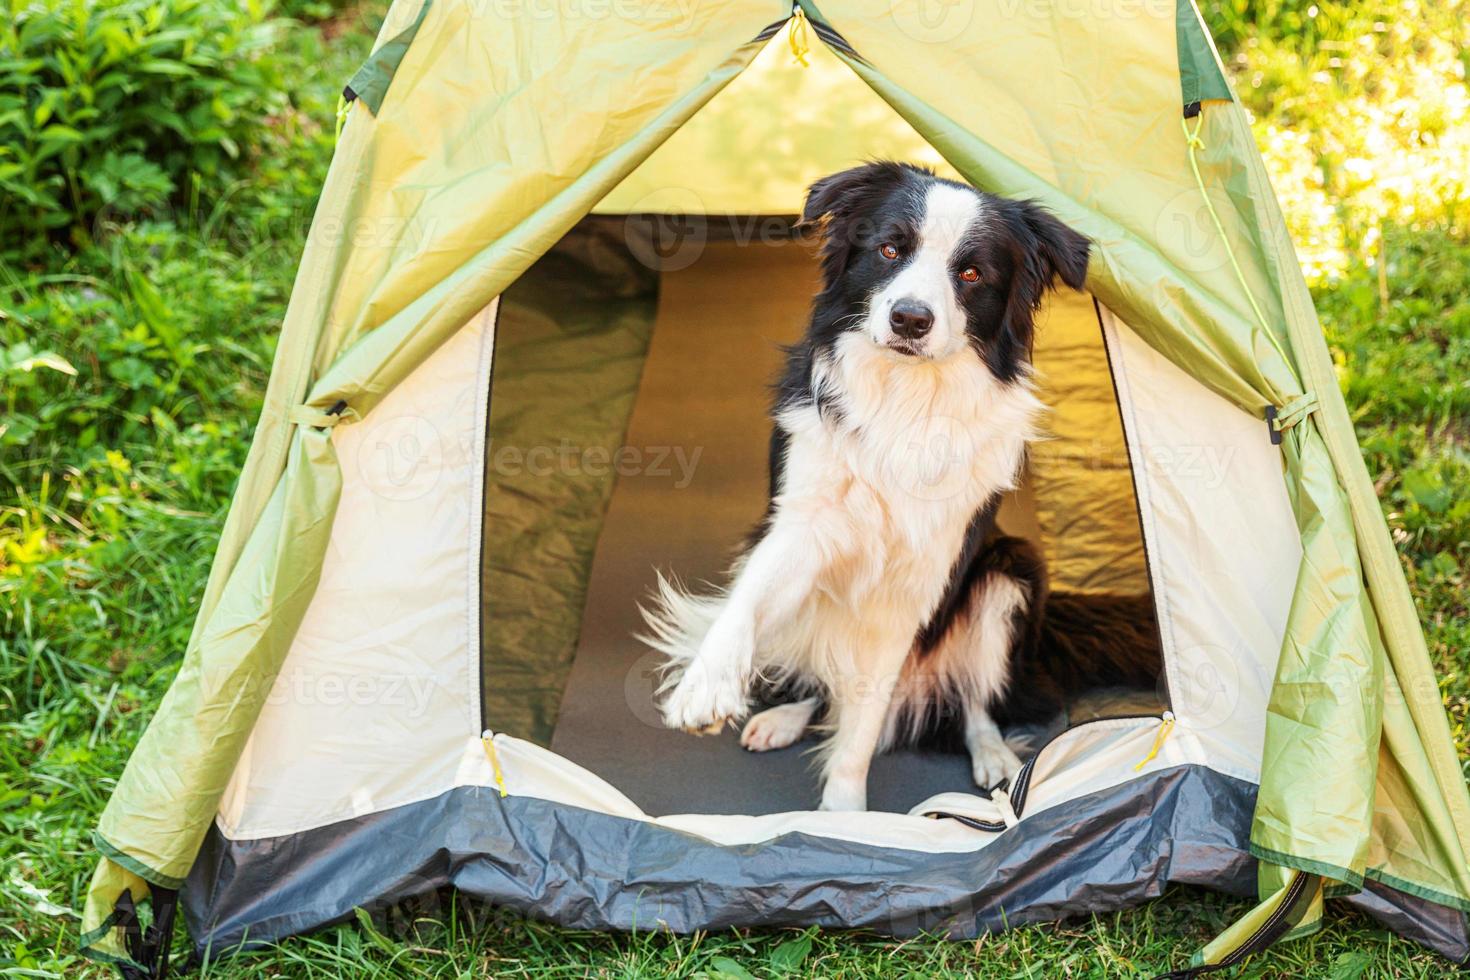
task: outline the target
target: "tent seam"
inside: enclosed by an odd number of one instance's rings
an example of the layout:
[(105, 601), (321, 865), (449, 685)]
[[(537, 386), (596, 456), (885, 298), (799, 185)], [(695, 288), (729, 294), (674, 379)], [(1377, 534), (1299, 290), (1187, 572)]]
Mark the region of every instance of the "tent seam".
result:
[(1324, 862), (1299, 857), (1270, 849), (1251, 841), (1248, 846), (1249, 852), (1260, 860), (1337, 880), (1351, 887), (1354, 893), (1362, 890), (1365, 881), (1375, 881), (1415, 897), (1470, 914), (1470, 901), (1396, 876), (1377, 868), (1369, 867), (1360, 873)]
[(478, 735), (488, 728), (484, 704), (483, 594), (484, 582), (486, 459), (488, 455), (490, 404), (492, 396), (493, 370), (502, 294), (490, 301), (481, 315), (483, 321), (476, 381), (476, 405), (470, 523), (472, 547), (467, 575), (466, 639), (471, 701), (471, 730)]
[(94, 845), (106, 857), (125, 869), (152, 884), (164, 888), (177, 889), (183, 884), (184, 878), (171, 876), (156, 870), (128, 854), (108, 840), (98, 831), (94, 831), (92, 836)]

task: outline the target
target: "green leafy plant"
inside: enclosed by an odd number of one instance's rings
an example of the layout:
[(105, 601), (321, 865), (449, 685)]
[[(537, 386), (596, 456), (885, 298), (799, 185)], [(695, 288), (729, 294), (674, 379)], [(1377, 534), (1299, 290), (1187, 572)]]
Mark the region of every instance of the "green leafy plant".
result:
[(0, 20), (0, 227), (7, 231), (2, 247), (33, 259), (52, 240), (84, 241), (98, 216), (162, 208), (197, 174), (209, 179), (227, 177), (264, 132), (267, 118), (284, 105), (279, 64), (269, 54), (277, 26), (259, 3), (234, 0), (5, 0), (9, 9)]
[(1354, 3), (1324, 3), (1319, 0), (1199, 0), (1198, 5), (1210, 27), (1214, 38), (1221, 47), (1236, 48), (1253, 38), (1266, 37), (1299, 51), (1315, 48), (1325, 40), (1335, 39), (1388, 8), (1388, 0), (1360, 0)]

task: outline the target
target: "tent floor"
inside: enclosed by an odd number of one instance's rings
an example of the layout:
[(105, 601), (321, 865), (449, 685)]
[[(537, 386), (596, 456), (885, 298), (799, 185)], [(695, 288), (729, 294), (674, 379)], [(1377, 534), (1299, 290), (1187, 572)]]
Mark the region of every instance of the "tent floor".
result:
[[(621, 468), (597, 546), (576, 653), (550, 747), (606, 780), (651, 815), (693, 812), (750, 815), (812, 809), (819, 802), (819, 785), (810, 755), (811, 737), (785, 750), (758, 754), (743, 751), (734, 729), (701, 738), (663, 728), (653, 702), (660, 659), (632, 637), (642, 625), (636, 608), (653, 584), (655, 566), (687, 582), (718, 581), (734, 549), (761, 517), (766, 500), (768, 426), (764, 391), (782, 363), (779, 346), (799, 336), (817, 281), (814, 257), (797, 243), (755, 248), (714, 242), (691, 267), (663, 273), (657, 320), (624, 444), (641, 454), (641, 466)], [(937, 792), (974, 791), (967, 757), (939, 752), (901, 751), (876, 758), (869, 782), (869, 808), (903, 813)]]

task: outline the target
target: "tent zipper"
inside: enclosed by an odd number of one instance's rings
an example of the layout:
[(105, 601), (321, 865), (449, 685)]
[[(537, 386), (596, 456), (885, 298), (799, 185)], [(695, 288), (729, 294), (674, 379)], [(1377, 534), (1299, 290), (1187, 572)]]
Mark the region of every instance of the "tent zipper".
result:
[[(991, 792), (991, 797), (998, 791), (1006, 797), (1004, 803), (992, 800), (1005, 814), (1007, 805), (1018, 821), (1023, 816), (1035, 767), (1044, 752), (1064, 736), (1091, 725), (1107, 722), (1153, 720), (1161, 722), (1161, 727), (1149, 753), (1141, 763), (1134, 767), (1136, 772), (1155, 757), (1175, 725), (1177, 720), (1172, 711), (1166, 710), (1160, 714), (1124, 715), (1093, 719), (1066, 727), (1042, 744), (1018, 772), (1014, 782), (1008, 789), (1004, 783)], [(925, 816), (952, 819), (972, 828), (993, 833), (999, 833), (1009, 828), (1009, 822), (994, 822), (942, 811), (929, 811)]]
[(1213, 964), (1202, 964), (1160, 975), (1154, 980), (1191, 980), (1196, 977), (1229, 969), (1238, 965), (1251, 956), (1271, 946), (1293, 927), (1292, 917), (1308, 888), (1321, 879), (1316, 875), (1299, 871), (1276, 909), (1244, 943)]

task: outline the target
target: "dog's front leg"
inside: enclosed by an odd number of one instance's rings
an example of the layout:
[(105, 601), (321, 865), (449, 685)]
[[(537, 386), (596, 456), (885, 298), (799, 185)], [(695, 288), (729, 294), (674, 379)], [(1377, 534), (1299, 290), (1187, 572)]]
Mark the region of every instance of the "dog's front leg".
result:
[(819, 549), (813, 546), (804, 522), (777, 517), (770, 530), (750, 552), (735, 579), (720, 612), (662, 706), (666, 725), (703, 734), (717, 733), (729, 719), (743, 717), (748, 707), (748, 693), (758, 635), (791, 617), (809, 593), (817, 575)]
[(865, 810), (867, 806), (867, 783), (871, 763), (880, 743), (904, 662), (912, 644), (912, 636), (899, 636), (880, 646), (879, 657), (863, 657), (861, 668), (829, 691), (834, 732), (824, 751), (824, 781), (821, 805), (822, 810)]
[(1004, 781), (1013, 779), (1022, 766), (1020, 759), (1006, 743), (1000, 730), (981, 704), (966, 705), (964, 733), (966, 746), (971, 756), (974, 782), (982, 789), (989, 791)]

